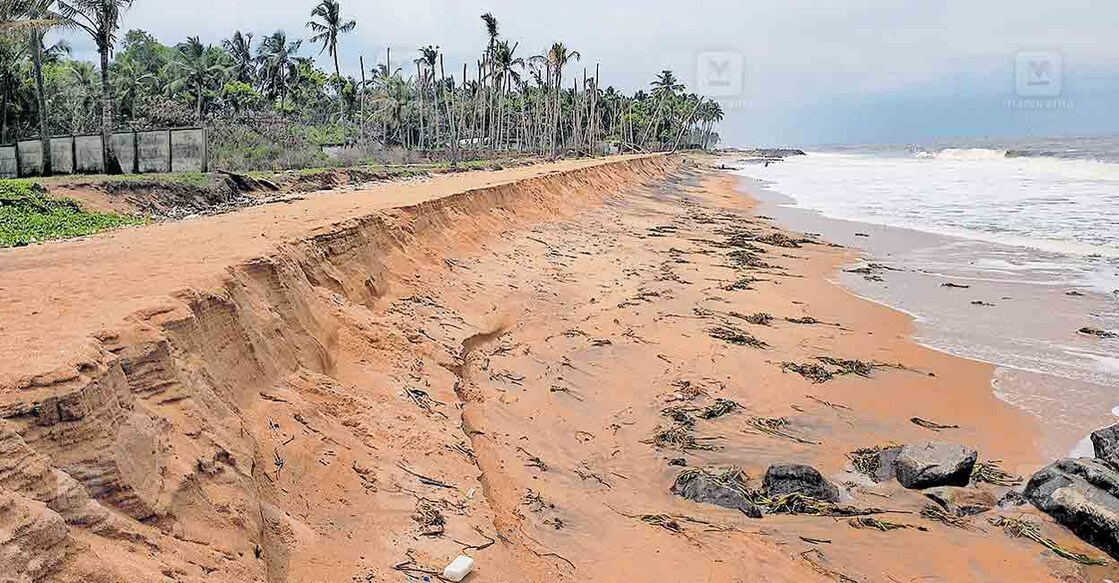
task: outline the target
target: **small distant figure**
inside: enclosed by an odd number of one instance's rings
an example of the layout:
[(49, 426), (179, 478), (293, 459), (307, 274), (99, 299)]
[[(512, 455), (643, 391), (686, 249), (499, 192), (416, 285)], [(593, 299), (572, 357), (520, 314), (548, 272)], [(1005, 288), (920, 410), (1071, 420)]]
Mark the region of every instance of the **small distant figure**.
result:
[(770, 161), (768, 160), (766, 160), (764, 164), (764, 167), (768, 167), (770, 165)]

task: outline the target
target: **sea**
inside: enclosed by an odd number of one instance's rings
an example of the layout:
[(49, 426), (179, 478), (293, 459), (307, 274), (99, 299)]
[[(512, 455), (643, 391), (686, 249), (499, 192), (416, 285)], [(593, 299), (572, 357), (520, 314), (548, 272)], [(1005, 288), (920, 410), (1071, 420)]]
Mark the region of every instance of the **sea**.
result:
[(991, 389), (1001, 398), (1035, 416), (1043, 431), (1039, 448), (1045, 456), (1091, 455), (1090, 431), (1119, 422), (1119, 340), (1080, 331), (1119, 332), (1119, 136), (1105, 136), (897, 145), (834, 146), (768, 163), (758, 159), (732, 156), (726, 160), (744, 180), (745, 190), (761, 199), (761, 211), (793, 229), (820, 233), (830, 240), (859, 249), (864, 263), (875, 263), (873, 274), (841, 272), (836, 281), (859, 295), (909, 313), (915, 318), (917, 340), (932, 348), (997, 365)]

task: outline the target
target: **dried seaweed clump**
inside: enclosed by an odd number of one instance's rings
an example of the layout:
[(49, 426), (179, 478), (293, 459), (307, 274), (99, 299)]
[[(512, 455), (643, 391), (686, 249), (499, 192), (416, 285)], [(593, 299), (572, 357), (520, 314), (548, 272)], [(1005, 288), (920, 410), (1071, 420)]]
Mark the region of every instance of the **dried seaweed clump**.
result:
[(1000, 460), (992, 460), (984, 462), (978, 462), (973, 468), (971, 479), (976, 484), (984, 482), (998, 486), (1014, 487), (1021, 484), (1023, 480), (1022, 476), (1017, 476), (1009, 473), (1003, 470), (999, 466)]
[(1103, 558), (1093, 557), (1066, 549), (1054, 541), (1042, 535), (1039, 525), (1021, 518), (1013, 518), (1001, 516), (997, 516), (987, 519), (991, 524), (1002, 528), (1007, 535), (1014, 537), (1026, 538), (1038, 543), (1060, 556), (1084, 565), (1106, 565), (1107, 561)]
[(712, 337), (736, 345), (757, 348), (764, 348), (768, 346), (766, 343), (758, 339), (747, 332), (730, 326), (714, 326), (706, 331)]
[(823, 501), (795, 492), (771, 499), (764, 497), (754, 500), (755, 504), (764, 507), (769, 514), (789, 514), (819, 516), (842, 517), (864, 516), (883, 513), (884, 510), (876, 508), (861, 508), (844, 504)]
[(792, 371), (817, 384), (823, 383), (833, 379), (835, 375), (825, 367), (819, 364), (813, 363), (804, 363), (782, 362), (782, 371)]
[(650, 443), (658, 447), (679, 449), (683, 451), (696, 450), (713, 450), (717, 447), (707, 442), (719, 439), (718, 437), (696, 437), (691, 430), (691, 426), (684, 424), (678, 424), (671, 427), (658, 429), (650, 440), (646, 440), (642, 443)]
[(758, 254), (745, 249), (737, 249), (728, 253), (728, 257), (736, 267), (744, 268), (748, 267), (761, 269), (772, 268), (773, 266), (765, 262)]
[(727, 414), (738, 408), (738, 404), (733, 400), (722, 398), (716, 398), (714, 403), (704, 408), (700, 411), (698, 416), (702, 419), (708, 420), (717, 418)]
[(862, 516), (849, 519), (848, 524), (854, 528), (861, 529), (874, 529), (886, 532), (893, 530), (906, 529), (915, 529), (921, 531), (929, 531), (926, 527), (915, 525), (892, 522), (878, 519), (868, 516)]
[(874, 370), (882, 366), (875, 363), (870, 363), (858, 360), (839, 359), (832, 357), (825, 356), (816, 358), (821, 362), (839, 369), (838, 374), (854, 374), (864, 377), (870, 377)]
[(881, 469), (881, 465), (882, 461), (881, 452), (894, 446), (873, 446), (875, 447), (862, 448), (855, 450), (847, 454), (848, 459), (850, 460), (855, 471), (872, 478), (876, 478)]
[(861, 377), (869, 378), (875, 369), (883, 367), (881, 364), (856, 360), (840, 359), (828, 356), (815, 357), (822, 364), (812, 363), (800, 363), (786, 362), (782, 363), (782, 370), (795, 372), (816, 384), (823, 383), (842, 375), (854, 374)]
[(747, 276), (743, 276), (722, 288), (728, 291), (749, 291), (753, 289), (751, 286), (752, 284), (763, 280), (756, 278)]
[(799, 437), (787, 431), (789, 423), (787, 419), (783, 417), (772, 418), (758, 417), (752, 417), (746, 422), (750, 427), (761, 433), (790, 440), (798, 443), (810, 445), (819, 445), (820, 443)]

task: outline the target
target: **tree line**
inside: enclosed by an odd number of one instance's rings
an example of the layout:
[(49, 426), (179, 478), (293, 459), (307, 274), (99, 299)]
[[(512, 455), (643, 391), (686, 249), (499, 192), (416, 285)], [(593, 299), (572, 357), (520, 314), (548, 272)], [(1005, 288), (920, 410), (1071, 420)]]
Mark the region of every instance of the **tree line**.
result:
[[(476, 61), (448, 71), (441, 47), (429, 44), (395, 65), (391, 49), (367, 62), (363, 54), (358, 75), (345, 75), (339, 65), (339, 39), (358, 30), (358, 22), (346, 17), (339, 0), (322, 0), (308, 12), (307, 38), (297, 38), (282, 30), (261, 35), (237, 30), (217, 46), (205, 44), (195, 35), (169, 47), (142, 30), (121, 31), (126, 12), (135, 0), (8, 0), (0, 4), (0, 144), (19, 139), (42, 139), (46, 171), (50, 169), (49, 136), (101, 132), (106, 170), (120, 172), (109, 135), (118, 130), (203, 125), (214, 130), (214, 151), (240, 168), (306, 165), (319, 156), (320, 144), (344, 144), (360, 149), (396, 147), (452, 162), (479, 152), (527, 153), (546, 156), (593, 155), (604, 151), (642, 151), (710, 147), (719, 140), (713, 126), (724, 117), (719, 103), (688, 92), (669, 69), (660, 72), (647, 89), (627, 95), (601, 82), (599, 65), (578, 67), (583, 55), (559, 41), (532, 55), (502, 34), (498, 20), (490, 13), (481, 15), (484, 48)], [(73, 59), (68, 41), (75, 34), (92, 38), (100, 59), (96, 64)], [(314, 150), (309, 159), (295, 159), (290, 153), (304, 146)], [(333, 69), (325, 72), (315, 64), (316, 55), (326, 55)], [(48, 36), (63, 39), (48, 44)]]

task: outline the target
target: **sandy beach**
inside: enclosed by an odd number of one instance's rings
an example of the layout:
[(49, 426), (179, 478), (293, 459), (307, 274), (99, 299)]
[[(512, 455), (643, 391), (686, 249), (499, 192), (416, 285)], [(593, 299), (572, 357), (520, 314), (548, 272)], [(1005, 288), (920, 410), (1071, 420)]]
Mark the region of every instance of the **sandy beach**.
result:
[[(1113, 567), (1083, 567), (988, 523), (987, 516), (1028, 514), (1059, 544), (1094, 557), (1102, 554), (1027, 505), (996, 509), (955, 526), (922, 517), (928, 498), (893, 481), (877, 483), (851, 469), (850, 451), (940, 439), (966, 445), (1012, 474), (1027, 477), (1048, 461), (1036, 420), (994, 395), (991, 366), (922, 347), (908, 315), (858, 297), (834, 282), (837, 270), (857, 259), (856, 250), (779, 228), (758, 213), (747, 185), (706, 157), (674, 155), (593, 159), (455, 175), (308, 197), (217, 216), (121, 230), (83, 239), (0, 252), (0, 524), (9, 525), (0, 546), (21, 577), (59, 581), (397, 581), (437, 573), (460, 552), (478, 561), (469, 581), (1098, 581), (1119, 574)], [(875, 518), (905, 527), (887, 531), (854, 527), (847, 517), (771, 514), (760, 519), (672, 495), (673, 481), (688, 468), (740, 468), (755, 488), (771, 464), (810, 464), (839, 488), (844, 506), (885, 511)], [(807, 379), (797, 365), (820, 365), (832, 378)], [(867, 364), (858, 373), (842, 374), (844, 360)], [(980, 484), (998, 500), (1011, 487)], [(709, 419), (696, 412), (732, 401)]]

